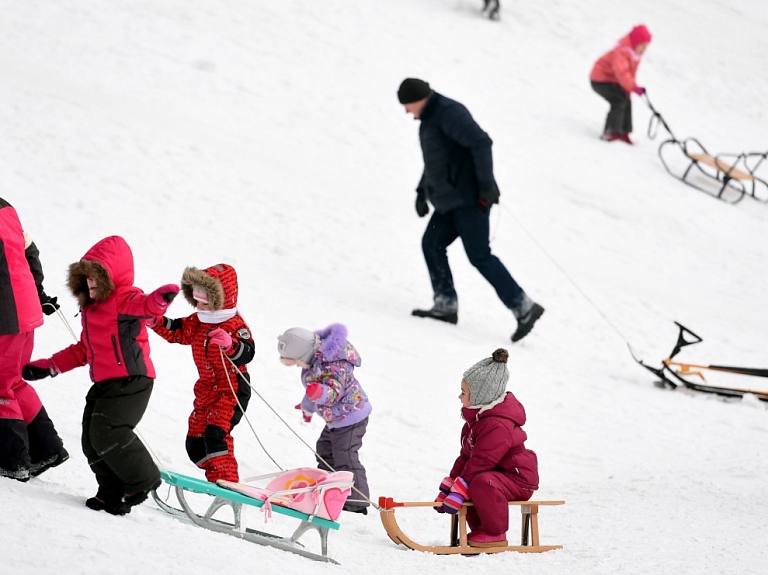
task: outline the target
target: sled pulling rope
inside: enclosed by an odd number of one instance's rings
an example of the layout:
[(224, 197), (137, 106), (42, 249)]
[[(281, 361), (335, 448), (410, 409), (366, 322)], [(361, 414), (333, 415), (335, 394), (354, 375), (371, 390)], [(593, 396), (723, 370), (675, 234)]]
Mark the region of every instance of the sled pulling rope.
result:
[[(644, 98), (652, 114), (648, 128), (649, 139), (654, 139), (658, 131), (658, 126), (662, 125), (671, 137), (660, 144), (658, 154), (667, 172), (675, 178), (692, 187), (729, 203), (737, 203), (747, 195), (761, 202), (768, 202), (768, 182), (757, 175), (757, 171), (768, 157), (768, 152), (745, 152), (737, 154), (728, 153), (713, 155), (695, 138), (677, 139), (667, 123), (651, 103), (646, 92)], [(678, 150), (682, 155), (678, 160), (674, 170), (665, 158), (664, 152), (665, 148)], [(702, 175), (718, 184), (720, 188), (715, 191), (710, 187), (699, 185), (690, 179), (696, 175)]]
[(720, 372), (757, 377), (768, 378), (768, 369), (686, 363), (672, 360), (684, 347), (701, 342), (703, 339), (679, 323), (675, 322), (679, 329), (678, 338), (674, 347), (668, 358), (663, 360), (661, 367), (655, 368), (648, 365), (640, 359), (630, 350), (635, 360), (643, 367), (661, 379), (658, 386), (673, 389), (683, 387), (697, 391), (715, 394), (724, 397), (741, 399), (745, 395), (755, 395), (759, 400), (768, 402), (768, 389), (759, 390), (742, 387), (730, 387), (708, 384), (702, 370)]
[(555, 506), (565, 504), (564, 500), (538, 501), (510, 501), (507, 505), (519, 507), (522, 515), (520, 545), (509, 545), (474, 547), (469, 545), (467, 538), (467, 529), (466, 516), (468, 507), (472, 506), (472, 502), (465, 502), (457, 514), (451, 516), (449, 545), (441, 546), (419, 544), (406, 535), (399, 526), (395, 517), (395, 509), (400, 508), (413, 507), (432, 508), (442, 504), (434, 502), (399, 502), (390, 497), (379, 497), (380, 518), (387, 534), (393, 542), (413, 550), (443, 555), (452, 554), (472, 555), (483, 553), (496, 553), (512, 551), (538, 553), (562, 548), (562, 545), (540, 545), (538, 514), (539, 506)]

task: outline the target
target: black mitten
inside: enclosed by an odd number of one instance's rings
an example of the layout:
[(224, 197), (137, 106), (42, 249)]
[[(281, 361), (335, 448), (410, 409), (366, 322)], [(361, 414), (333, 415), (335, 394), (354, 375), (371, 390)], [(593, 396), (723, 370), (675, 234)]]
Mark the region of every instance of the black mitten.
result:
[(429, 212), (429, 206), (427, 202), (426, 196), (426, 192), (422, 189), (417, 190), (417, 196), (415, 205), (417, 213), (419, 217), (425, 217)]
[(57, 302), (57, 296), (51, 297), (47, 295), (43, 292), (40, 298), (42, 309), (45, 315), (51, 315), (57, 311), (61, 307)]

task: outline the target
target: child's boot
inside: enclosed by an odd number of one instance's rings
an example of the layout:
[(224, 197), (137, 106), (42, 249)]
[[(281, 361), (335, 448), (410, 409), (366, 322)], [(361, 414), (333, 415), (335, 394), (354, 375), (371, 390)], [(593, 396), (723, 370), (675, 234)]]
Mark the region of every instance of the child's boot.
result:
[(478, 529), (468, 534), (467, 539), (469, 546), (474, 547), (492, 547), (509, 546), (506, 537), (506, 532), (498, 535), (492, 535), (485, 533), (482, 529)]

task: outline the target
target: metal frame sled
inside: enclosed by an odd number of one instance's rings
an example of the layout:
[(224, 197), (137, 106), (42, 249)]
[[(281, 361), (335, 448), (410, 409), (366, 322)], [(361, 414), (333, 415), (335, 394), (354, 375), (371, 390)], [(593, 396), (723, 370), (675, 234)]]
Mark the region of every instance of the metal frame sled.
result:
[[(730, 203), (738, 203), (746, 194), (761, 202), (768, 202), (768, 182), (755, 174), (768, 156), (768, 152), (745, 152), (737, 154), (726, 153), (715, 155), (710, 154), (696, 138), (688, 138), (681, 141), (677, 139), (659, 112), (652, 106), (646, 92), (644, 98), (652, 113), (648, 129), (648, 138), (655, 138), (660, 123), (671, 136), (659, 145), (658, 154), (664, 167), (669, 174), (686, 184), (698, 190)], [(680, 152), (678, 160), (682, 160), (682, 167), (677, 170), (673, 170), (664, 155), (664, 149), (671, 144)], [(698, 185), (688, 177), (702, 175), (708, 180), (716, 182), (720, 187), (716, 190)]]
[[(318, 561), (337, 564), (339, 563), (327, 555), (328, 547), (327, 541), (329, 530), (337, 530), (341, 527), (337, 521), (302, 512), (281, 504), (278, 500), (295, 495), (303, 495), (308, 497), (318, 492), (318, 485), (312, 484), (305, 487), (275, 491), (268, 495), (266, 500), (258, 499), (228, 488), (200, 479), (172, 472), (161, 470), (161, 477), (173, 490), (181, 508), (174, 507), (161, 498), (156, 489), (152, 493), (154, 500), (161, 509), (173, 517), (188, 521), (202, 528), (240, 538), (257, 544), (269, 546)], [(245, 509), (243, 505), (260, 508), (298, 519), (302, 522), (290, 537), (285, 537), (247, 527), (243, 518)], [(186, 492), (209, 495), (215, 498), (203, 514), (197, 513), (190, 505), (185, 495)], [(298, 541), (309, 530), (317, 531), (320, 538), (321, 553), (312, 552)], [(223, 507), (231, 507), (234, 518), (232, 523), (212, 517)], [(328, 482), (322, 489), (346, 487), (349, 482)], [(277, 477), (280, 473), (246, 479), (245, 482), (266, 478)]]
[[(768, 157), (768, 152), (762, 153), (757, 152), (734, 154), (711, 155), (695, 137), (681, 141), (671, 138), (661, 143), (658, 154), (667, 172), (677, 179), (690, 186), (730, 203), (737, 203), (747, 195), (762, 202), (768, 202), (768, 182), (756, 175), (756, 171)], [(663, 149), (670, 144), (675, 144), (682, 153), (683, 158), (688, 164), (680, 176), (673, 171), (664, 156)], [(719, 187), (717, 191), (696, 184), (688, 178), (692, 175), (700, 174), (718, 183)]]
[[(680, 387), (702, 392), (710, 393), (729, 398), (740, 399), (749, 394), (756, 396), (759, 400), (768, 402), (768, 390), (759, 390), (742, 387), (728, 387), (708, 384), (702, 370), (706, 370), (758, 377), (768, 378), (768, 369), (686, 363), (672, 360), (683, 347), (704, 341), (703, 339), (679, 323), (675, 322), (679, 329), (678, 338), (674, 348), (667, 359), (663, 360), (661, 367), (655, 368), (646, 364), (636, 356), (630, 346), (630, 352), (635, 360), (643, 367), (660, 378), (657, 386), (673, 389)], [(689, 377), (698, 378), (693, 382)]]
[(521, 530), (521, 542), (519, 546), (512, 545), (492, 547), (473, 547), (468, 544), (466, 516), (468, 506), (473, 504), (466, 501), (457, 514), (451, 516), (450, 544), (446, 546), (423, 545), (415, 542), (402, 531), (395, 517), (395, 509), (399, 507), (425, 507), (432, 508), (442, 504), (434, 502), (398, 502), (388, 497), (379, 497), (380, 517), (387, 534), (394, 543), (403, 545), (413, 550), (443, 555), (451, 554), (472, 555), (484, 553), (496, 553), (512, 551), (538, 553), (562, 548), (562, 545), (541, 545), (539, 540), (538, 511), (539, 506), (563, 505), (566, 501), (510, 501), (507, 505), (520, 507), (522, 519)]

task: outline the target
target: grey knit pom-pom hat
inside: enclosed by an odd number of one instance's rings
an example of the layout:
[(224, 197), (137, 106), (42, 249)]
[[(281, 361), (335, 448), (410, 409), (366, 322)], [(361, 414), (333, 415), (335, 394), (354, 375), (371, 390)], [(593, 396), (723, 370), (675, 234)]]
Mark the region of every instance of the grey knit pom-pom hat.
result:
[(464, 372), (463, 379), (467, 382), (470, 392), (470, 403), (474, 406), (488, 405), (502, 397), (506, 391), (506, 387), (509, 377), (507, 363), (509, 355), (507, 349), (499, 348), (493, 352), (492, 356), (481, 360)]

